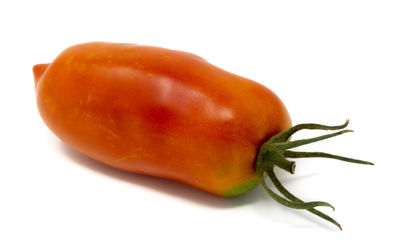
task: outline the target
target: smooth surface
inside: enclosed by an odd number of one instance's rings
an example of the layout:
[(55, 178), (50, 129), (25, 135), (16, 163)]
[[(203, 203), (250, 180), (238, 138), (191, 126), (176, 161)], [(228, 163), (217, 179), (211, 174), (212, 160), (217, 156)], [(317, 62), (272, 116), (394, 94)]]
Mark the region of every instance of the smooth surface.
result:
[[(240, 4), (233, 1), (162, 1), (64, 2), (38, 1), (4, 2), (0, 3), (0, 19), (2, 36), (0, 69), (2, 80), (0, 96), (1, 109), (0, 220), (0, 251), (264, 251), (291, 251), (295, 249), (311, 251), (358, 251), (365, 250), (398, 251), (399, 207), (397, 201), (399, 189), (398, 141), (399, 109), (400, 60), (399, 1), (348, 1), (247, 1)], [(33, 64), (48, 62), (69, 45), (94, 40), (137, 43), (190, 51), (227, 70), (265, 84), (280, 96), (287, 107), (294, 123), (311, 122), (338, 124), (350, 117), (350, 128), (356, 132), (298, 149), (305, 150), (318, 150), (370, 160), (377, 165), (371, 167), (322, 159), (297, 161), (296, 175), (278, 173), (285, 186), (304, 200), (323, 200), (333, 204), (337, 210), (322, 209), (342, 223), (343, 231), (305, 212), (287, 209), (274, 202), (259, 188), (240, 198), (222, 199), (174, 182), (126, 173), (112, 169), (80, 155), (59, 141), (42, 122), (36, 109), (32, 71)], [(318, 135), (320, 131), (299, 133), (296, 138)]]
[[(269, 89), (258, 83), (225, 71), (190, 53), (162, 48), (123, 43), (91, 42), (74, 45), (66, 49), (53, 60), (36, 85), (37, 106), (43, 120), (52, 132), (73, 149), (107, 165), (126, 171), (175, 180), (220, 196), (237, 196), (247, 191), (231, 190), (245, 183), (255, 186), (258, 182), (254, 166), (260, 145), (267, 139), (291, 126), (288, 112), (279, 98)], [(33, 66), (34, 77), (40, 74), (42, 64)]]

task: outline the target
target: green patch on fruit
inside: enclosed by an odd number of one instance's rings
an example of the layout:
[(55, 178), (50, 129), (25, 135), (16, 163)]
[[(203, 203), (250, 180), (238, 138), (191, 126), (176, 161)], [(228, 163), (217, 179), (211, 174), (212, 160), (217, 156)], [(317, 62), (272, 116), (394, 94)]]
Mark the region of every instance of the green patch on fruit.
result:
[(222, 192), (222, 195), (226, 197), (233, 197), (241, 195), (249, 191), (255, 187), (259, 183), (257, 178), (253, 178), (255, 179), (251, 179), (239, 184), (229, 188), (226, 190)]

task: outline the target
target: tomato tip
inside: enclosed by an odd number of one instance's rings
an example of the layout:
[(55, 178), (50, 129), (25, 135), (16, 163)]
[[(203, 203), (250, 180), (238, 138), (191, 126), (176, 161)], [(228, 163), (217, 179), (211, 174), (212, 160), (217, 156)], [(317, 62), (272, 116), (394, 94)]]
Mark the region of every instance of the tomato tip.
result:
[(35, 87), (36, 88), (38, 82), (42, 76), (49, 65), (50, 64), (37, 64), (33, 66), (33, 73), (34, 77)]

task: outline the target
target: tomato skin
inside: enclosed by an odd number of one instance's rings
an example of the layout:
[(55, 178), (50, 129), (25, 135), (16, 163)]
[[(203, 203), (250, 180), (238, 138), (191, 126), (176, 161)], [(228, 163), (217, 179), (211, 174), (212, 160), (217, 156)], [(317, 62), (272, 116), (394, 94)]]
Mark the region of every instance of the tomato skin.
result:
[(249, 190), (257, 184), (257, 177), (254, 168), (254, 164), (260, 145), (273, 135), (290, 127), (291, 123), (288, 112), (278, 97), (266, 87), (253, 81), (225, 71), (192, 54), (155, 47), (126, 44), (96, 42), (76, 45), (66, 49), (51, 64), (34, 66), (38, 110), (42, 118), (49, 128), (63, 141), (85, 155), (116, 168), (132, 172), (171, 179), (182, 182), (214, 194), (224, 196), (237, 196)]

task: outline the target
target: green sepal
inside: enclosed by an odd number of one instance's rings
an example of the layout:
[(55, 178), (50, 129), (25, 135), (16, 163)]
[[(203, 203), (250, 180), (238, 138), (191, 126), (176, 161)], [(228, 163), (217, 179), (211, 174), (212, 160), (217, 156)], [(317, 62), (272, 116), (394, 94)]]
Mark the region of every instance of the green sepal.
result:
[[(353, 132), (350, 130), (343, 130), (348, 125), (349, 121), (347, 120), (343, 125), (333, 126), (329, 126), (318, 124), (300, 124), (295, 126), (272, 137), (264, 143), (261, 146), (258, 154), (255, 166), (257, 176), (260, 183), (268, 194), (276, 201), (290, 208), (304, 209), (319, 217), (328, 221), (340, 228), (342, 230), (341, 226), (337, 221), (325, 214), (315, 209), (318, 206), (328, 206), (334, 208), (328, 203), (319, 201), (309, 202), (304, 202), (289, 192), (281, 183), (276, 176), (273, 170), (274, 166), (277, 166), (284, 170), (293, 174), (294, 172), (295, 162), (286, 159), (289, 158), (304, 158), (319, 157), (335, 159), (353, 163), (373, 165), (371, 162), (334, 155), (322, 152), (300, 152), (288, 151), (288, 149), (295, 148), (307, 144), (334, 137), (349, 132)], [(298, 131), (303, 129), (320, 130), (341, 130), (335, 133), (323, 135), (322, 136), (306, 139), (290, 141), (291, 136)], [(279, 195), (274, 192), (266, 185), (265, 180), (268, 176), (272, 183), (282, 196)]]

